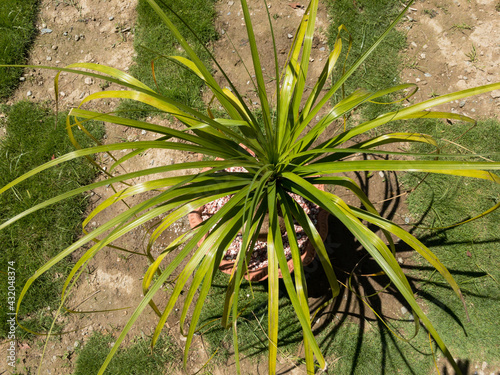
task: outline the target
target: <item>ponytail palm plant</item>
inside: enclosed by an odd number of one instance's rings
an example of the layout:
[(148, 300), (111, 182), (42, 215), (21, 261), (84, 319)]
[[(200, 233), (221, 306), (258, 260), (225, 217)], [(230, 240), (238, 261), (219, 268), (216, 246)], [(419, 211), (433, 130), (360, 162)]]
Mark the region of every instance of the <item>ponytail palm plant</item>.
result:
[[(30, 208), (0, 225), (0, 230), (25, 216), (68, 197), (108, 184), (125, 183), (124, 187), (99, 205), (84, 222), (84, 227), (98, 213), (132, 196), (152, 191), (158, 194), (144, 200), (83, 236), (44, 265), (29, 279), (21, 293), (17, 306), (18, 312), (24, 295), (34, 281), (55, 264), (87, 243), (93, 244), (80, 258), (68, 276), (62, 291), (62, 305), (87, 263), (100, 251), (133, 229), (159, 216), (161, 221), (149, 238), (146, 253), (151, 262), (143, 280), (144, 296), (121, 333), (99, 373), (103, 372), (125, 336), (139, 316), (149, 305), (159, 317), (152, 343), (156, 342), (182, 291), (188, 289), (180, 319), (180, 331), (186, 335), (185, 364), (202, 308), (224, 253), (239, 232), (243, 235), (242, 245), (229, 280), (223, 310), (222, 325), (233, 330), (236, 365), (239, 372), (238, 343), (239, 290), (263, 222), (268, 219), (267, 249), (268, 263), (268, 309), (269, 373), (274, 374), (276, 370), (279, 303), (279, 269), (288, 295), (302, 328), (307, 372), (314, 373), (316, 365), (324, 369), (327, 364), (312, 331), (307, 287), (294, 227), (295, 222), (303, 227), (315, 249), (327, 276), (333, 297), (339, 293), (339, 286), (325, 247), (313, 223), (289, 193), (297, 194), (337, 217), (362, 245), (401, 293), (413, 310), (417, 326), (421, 321), (457, 371), (460, 372), (446, 346), (415, 299), (409, 283), (397, 261), (391, 235), (410, 246), (442, 274), (459, 298), (463, 298), (457, 284), (447, 269), (424, 244), (394, 223), (382, 217), (357, 184), (340, 173), (366, 171), (406, 171), (439, 173), (483, 179), (499, 184), (500, 178), (493, 171), (500, 169), (500, 163), (456, 160), (349, 160), (355, 154), (409, 155), (404, 153), (380, 151), (379, 146), (401, 142), (419, 142), (436, 146), (436, 141), (427, 135), (412, 133), (389, 133), (373, 138), (370, 131), (393, 121), (417, 118), (445, 118), (473, 122), (469, 117), (453, 113), (428, 111), (435, 106), (500, 88), (499, 82), (442, 96), (390, 112), (340, 131), (327, 140), (323, 134), (362, 103), (414, 88), (409, 83), (375, 91), (357, 90), (333, 104), (331, 99), (404, 15), (405, 9), (382, 36), (337, 80), (330, 83), (332, 71), (337, 67), (343, 46), (342, 39), (338, 36), (321, 73), (308, 92), (306, 86), (318, 1), (311, 1), (298, 27), (285, 66), (280, 70), (275, 46), (275, 87), (272, 94), (267, 93), (256, 41), (246, 0), (241, 1), (253, 63), (253, 83), (259, 98), (261, 115), (255, 115), (214, 58), (214, 62), (231, 88), (221, 87), (171, 21), (154, 0), (147, 0), (185, 51), (187, 57), (167, 56), (170, 60), (189, 70), (203, 81), (225, 113), (224, 119), (215, 117), (210, 109), (205, 113), (165, 97), (128, 74), (110, 67), (87, 63), (75, 64), (56, 70), (85, 75), (121, 85), (124, 90), (99, 92), (89, 95), (67, 117), (67, 130), (77, 150), (42, 165), (0, 189), (2, 193), (43, 170), (75, 158), (123, 150), (134, 150), (116, 160), (106, 179), (66, 193)], [(157, 133), (161, 136), (155, 140), (110, 144), (81, 149), (74, 139), (72, 131), (75, 126), (85, 130), (85, 121), (95, 119)], [(173, 116), (186, 127), (180, 130), (123, 117), (115, 113), (101, 113), (84, 109), (84, 103), (105, 98), (130, 99), (144, 103)], [(156, 167), (125, 174), (112, 174), (116, 166), (148, 149), (178, 150), (201, 154), (217, 160), (188, 162)], [(204, 204), (226, 196), (232, 196), (217, 213), (165, 246), (156, 258), (151, 253), (153, 243), (173, 224)], [(318, 184), (347, 187), (362, 203), (362, 208), (350, 205), (334, 194), (316, 188)], [(159, 308), (152, 298), (179, 267), (180, 271), (166, 306)], [(288, 270), (279, 221), (279, 215), (284, 222), (289, 241), (294, 267), (292, 275)], [(157, 173), (186, 170), (183, 176), (159, 178)], [(150, 176), (148, 181), (134, 185), (129, 181), (140, 176)], [(381, 228), (380, 235), (372, 231), (365, 223)], [(230, 167), (243, 167), (243, 172), (227, 172)], [(189, 308), (192, 313), (190, 324), (184, 329)], [(364, 140), (356, 143), (354, 137), (362, 135)]]

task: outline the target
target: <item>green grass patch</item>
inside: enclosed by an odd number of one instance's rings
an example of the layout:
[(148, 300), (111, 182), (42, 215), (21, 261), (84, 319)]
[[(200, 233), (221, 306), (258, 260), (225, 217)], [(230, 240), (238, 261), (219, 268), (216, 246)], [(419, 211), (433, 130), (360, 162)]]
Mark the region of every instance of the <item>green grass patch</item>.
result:
[[(198, 76), (161, 56), (185, 55), (170, 32), (146, 1), (140, 0), (137, 9), (137, 20), (134, 44), (137, 55), (130, 70), (131, 74), (166, 97), (195, 108), (204, 107), (201, 95), (203, 82)], [(213, 21), (216, 14), (214, 8), (215, 0), (192, 0), (188, 1), (164, 0), (159, 3), (198, 55), (207, 66), (211, 65), (209, 56), (203, 47), (216, 39), (217, 35)], [(120, 110), (126, 111), (127, 115), (133, 118), (143, 118), (152, 114), (152, 107), (134, 101), (126, 100), (120, 106)], [(186, 26), (168, 10), (169, 6), (183, 19), (188, 21), (190, 26), (199, 39), (198, 41)], [(152, 66), (154, 60), (154, 77)]]
[[(28, 51), (36, 34), (35, 22), (37, 17), (40, 0), (2, 0), (0, 3), (0, 65), (5, 64), (25, 64)], [(13, 91), (19, 83), (19, 78), (23, 72), (23, 68), (0, 68), (0, 99), (6, 99)]]
[[(259, 355), (267, 356), (268, 350), (268, 341), (267, 337), (268, 327), (268, 318), (267, 309), (268, 301), (267, 280), (259, 283), (253, 283), (243, 282), (240, 289), (238, 307), (241, 314), (238, 321), (238, 338), (240, 354), (243, 357), (255, 357), (257, 361)], [(225, 330), (221, 325), (221, 320), (229, 276), (221, 272), (217, 272), (212, 284), (212, 288), (204, 304), (199, 323), (200, 331), (209, 344), (209, 349), (212, 355), (217, 350), (216, 361), (225, 361), (234, 355), (232, 329)], [(278, 335), (279, 349), (282, 356), (288, 356), (292, 358), (297, 354), (298, 345), (302, 339), (302, 330), (290, 301), (286, 296), (280, 296), (279, 328)], [(284, 285), (280, 285), (280, 290), (285, 290)]]
[[(318, 342), (329, 363), (328, 374), (379, 374), (390, 373), (413, 374), (424, 374), (428, 372), (433, 362), (431, 349), (424, 331), (419, 332), (418, 338), (408, 343), (397, 338), (379, 322), (365, 320), (362, 324), (345, 321), (339, 322), (334, 319), (325, 327), (316, 332)], [(243, 282), (239, 300), (239, 309), (241, 313), (238, 323), (238, 333), (240, 358), (252, 357), (252, 361), (266, 360), (268, 353), (267, 331), (268, 327), (267, 302), (267, 281), (260, 283), (254, 283), (251, 288), (247, 282)], [(199, 325), (199, 329), (207, 343), (211, 354), (217, 351), (214, 359), (215, 363), (228, 363), (234, 354), (231, 328), (226, 330), (220, 326), (227, 282), (229, 277), (221, 273), (217, 273), (212, 290), (204, 304)], [(303, 362), (299, 352), (301, 348), (302, 330), (289, 299), (285, 296), (280, 296), (280, 305), (278, 337), (280, 358), (287, 360), (289, 364)], [(406, 318), (406, 321), (391, 321), (391, 328), (404, 337), (409, 338), (414, 334), (414, 324)]]
[[(40, 267), (75, 240), (88, 203), (87, 195), (79, 195), (25, 217), (14, 224), (0, 231), (0, 241), (2, 248), (0, 255), (0, 263), (3, 267), (2, 276), (7, 269), (7, 262), (15, 262), (16, 274), (16, 300), (28, 278)], [(55, 129), (55, 116), (51, 110), (43, 106), (27, 102), (20, 102), (10, 107), (5, 106), (1, 109), (7, 114), (5, 122), (7, 133), (6, 137), (0, 141), (0, 186), (3, 186), (32, 169), (54, 158), (74, 150), (65, 129), (66, 112), (59, 115)], [(96, 177), (96, 169), (85, 159), (76, 159), (57, 166), (21, 183), (14, 188), (0, 195), (0, 223), (39, 203), (65, 192), (89, 183)], [(71, 265), (71, 259), (65, 259), (41, 276), (32, 286), (23, 301), (20, 318), (31, 317), (30, 327), (34, 329), (46, 329), (51, 320), (47, 320), (41, 309), (48, 306), (55, 308), (60, 296), (61, 287)], [(89, 123), (88, 130), (98, 139), (104, 135), (104, 129), (101, 123)], [(0, 337), (6, 336), (6, 307), (0, 310)], [(91, 146), (91, 141), (79, 130), (73, 132), (83, 147)], [(0, 295), (3, 301), (7, 301), (7, 288), (2, 288)]]
[[(177, 368), (181, 362), (181, 352), (178, 348), (167, 335), (161, 335), (152, 353), (151, 354), (150, 342), (151, 338), (135, 338), (130, 346), (119, 349), (111, 361), (104, 373), (106, 375), (120, 375), (124, 374), (133, 375), (144, 375), (171, 374), (175, 368)], [(97, 374), (100, 368), (110, 351), (115, 339), (112, 335), (104, 335), (101, 333), (94, 333), (83, 348), (77, 351), (76, 370), (73, 375), (80, 375)]]
[[(323, 352), (329, 364), (327, 374), (353, 374), (360, 375), (405, 374), (425, 374), (429, 372), (433, 362), (432, 352), (436, 350), (434, 346), (431, 350), (425, 333), (421, 329), (418, 336), (409, 342), (405, 342), (394, 335), (379, 322), (365, 320), (362, 324), (349, 322), (344, 322), (340, 325), (326, 330), (318, 337), (322, 344)], [(412, 337), (414, 326), (412, 322), (395, 322), (394, 324), (398, 329), (398, 333), (404, 333), (406, 338)]]
[[(496, 322), (498, 311), (500, 272), (497, 265), (500, 264), (500, 241), (498, 227), (500, 220), (500, 211), (497, 210), (482, 218), (450, 229), (440, 229), (478, 215), (495, 205), (500, 199), (500, 187), (490, 182), (481, 180), (440, 175), (406, 174), (403, 179), (407, 187), (414, 186), (425, 177), (424, 181), (407, 199), (410, 210), (418, 221), (418, 227), (435, 229), (417, 229), (416, 233), (442, 261), (448, 268), (460, 286), (465, 296), (471, 321), (467, 321), (465, 313), (461, 303), (439, 274), (421, 270), (416, 276), (424, 282), (419, 293), (429, 300), (430, 308), (429, 315), (454, 355), (462, 359), (492, 363), (498, 363), (498, 355), (495, 343), (500, 334), (500, 328)], [(497, 161), (500, 160), (500, 123), (493, 120), (481, 121), (463, 136), (459, 137), (472, 125), (455, 124), (451, 125), (441, 122), (424, 124), (420, 127), (421, 131), (434, 135), (446, 134), (448, 139), (453, 140), (460, 137), (456, 142), (479, 154)], [(446, 152), (466, 153), (463, 149), (448, 145)], [(457, 320), (450, 315), (450, 310), (456, 314)], [(482, 160), (477, 157), (471, 160)]]
[[(341, 0), (330, 0), (326, 2), (328, 13), (332, 16), (329, 31), (329, 44), (332, 49), (338, 33), (338, 26), (345, 25), (349, 33), (342, 31), (343, 52), (332, 75), (332, 81), (335, 82), (343, 73), (343, 62), (347, 69), (382, 35), (393, 20), (398, 16), (402, 9), (400, 2), (392, 0), (363, 1)], [(400, 80), (401, 63), (399, 53), (400, 49), (404, 48), (406, 44), (405, 35), (400, 31), (393, 29), (385, 39), (371, 55), (357, 70), (344, 85), (345, 95), (349, 95), (356, 89), (363, 88), (374, 92), (398, 84)], [(361, 112), (364, 118), (372, 118), (388, 110), (387, 106), (368, 103), (361, 107)], [(333, 102), (339, 102), (342, 98), (342, 90), (339, 90), (332, 98)], [(352, 37), (352, 47), (345, 61), (349, 44), (349, 37)]]

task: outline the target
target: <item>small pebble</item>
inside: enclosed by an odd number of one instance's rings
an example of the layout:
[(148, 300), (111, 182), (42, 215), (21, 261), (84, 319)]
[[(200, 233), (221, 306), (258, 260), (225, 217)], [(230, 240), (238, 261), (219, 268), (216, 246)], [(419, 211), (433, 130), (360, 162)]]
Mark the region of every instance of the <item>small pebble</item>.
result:
[(325, 51), (325, 47), (320, 47), (319, 50), (321, 51)]
[(429, 73), (428, 73), (423, 74), (427, 77), (431, 77), (433, 76)]
[(426, 58), (426, 54), (424, 53), (423, 53), (420, 55), (421, 59), (425, 59)]
[(32, 91), (28, 91), (27, 94), (28, 97), (32, 96)]
[(114, 16), (110, 16), (109, 19), (109, 21), (113, 21), (114, 20)]
[(460, 100), (459, 107), (462, 108), (465, 106), (466, 102), (465, 100), (461, 101)]
[(490, 95), (492, 99), (495, 99), (500, 98), (500, 88), (499, 90), (495, 90), (491, 91)]
[(411, 42), (411, 46), (415, 48), (417, 47), (417, 44), (415, 42)]
[(228, 4), (229, 6), (233, 6), (234, 5), (234, 1), (229, 1)]
[(141, 133), (143, 135), (144, 135), (148, 132), (146, 130), (142, 130)]
[(52, 57), (48, 56), (47, 56), (46, 60), (49, 61), (53, 60), (52, 59)]
[(42, 36), (44, 34), (46, 34), (52, 33), (52, 30), (47, 28), (42, 28), (40, 32), (41, 32)]
[(68, 32), (64, 32), (63, 35), (63, 36), (67, 36), (68, 34)]
[(83, 99), (84, 95), (85, 97), (85, 92), (82, 92), (79, 97), (79, 99)]
[(21, 77), (18, 79), (22, 82), (23, 82), (27, 79), (25, 77)]
[(408, 309), (407, 311), (406, 307), (402, 306), (401, 309), (401, 313), (404, 314), (408, 313)]
[(86, 77), (84, 81), (86, 83), (84, 84), (91, 85), (93, 84), (93, 79), (90, 77)]
[(291, 33), (287, 34), (288, 39), (292, 39), (293, 38), (293, 34), (289, 34)]
[(58, 48), (58, 46), (57, 45), (53, 45), (51, 48), (53, 49), (51, 50), (57, 50)]
[(79, 41), (80, 37), (79, 35), (75, 35), (74, 37), (75, 41)]

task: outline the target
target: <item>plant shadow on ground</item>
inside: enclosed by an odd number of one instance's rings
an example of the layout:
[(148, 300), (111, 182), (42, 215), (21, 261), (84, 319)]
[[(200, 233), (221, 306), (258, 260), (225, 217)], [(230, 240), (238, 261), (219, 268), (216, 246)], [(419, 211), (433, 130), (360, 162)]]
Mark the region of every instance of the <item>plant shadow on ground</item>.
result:
[[(422, 374), (430, 372), (437, 350), (434, 344), (430, 347), (426, 331), (422, 326), (414, 338), (415, 325), (410, 307), (385, 275), (380, 274), (380, 268), (339, 220), (330, 215), (328, 236), (325, 245), (338, 279), (342, 286), (339, 294), (333, 302), (329, 284), (318, 257), (304, 269), (308, 289), (310, 313), (313, 318), (313, 329), (322, 349), (329, 359), (330, 369), (327, 373), (357, 374), (386, 374), (391, 373)], [(242, 311), (238, 328), (241, 357), (251, 357), (255, 361), (263, 361), (259, 356), (267, 353), (267, 339), (264, 333), (267, 329), (267, 281), (251, 284), (243, 283), (240, 301)], [(421, 290), (420, 285), (424, 282), (436, 285), (457, 299), (452, 290), (443, 283), (429, 281), (433, 268), (422, 265), (411, 258), (414, 251), (403, 243), (396, 243), (396, 257), (421, 303), (436, 305), (450, 321), (466, 335), (466, 329), (456, 311), (441, 303), (431, 291)], [(224, 330), (219, 323), (224, 303), (226, 275), (218, 275), (215, 281), (214, 291), (208, 300), (203, 313), (200, 332), (207, 340), (212, 351), (219, 350), (216, 360), (226, 363), (233, 352), (230, 330)], [(303, 349), (300, 345), (302, 338), (302, 331), (291, 306), (284, 284), (280, 279), (280, 355), (286, 364), (279, 369), (278, 374), (286, 374), (302, 363)], [(394, 219), (401, 204), (400, 185), (395, 174), (386, 174), (386, 178), (377, 180), (359, 173), (355, 178), (367, 193), (371, 189), (379, 191), (385, 199), (379, 210), (382, 216)], [(452, 276), (460, 275), (470, 278), (483, 277), (486, 273), (450, 269)], [(470, 361), (465, 360), (460, 365), (464, 374), (469, 374)], [(410, 341), (407, 342), (396, 337), (393, 332)], [(377, 314), (384, 320), (385, 324), (378, 318)], [(431, 239), (429, 246), (435, 246)], [(475, 297), (483, 298), (479, 293)]]
[[(413, 318), (410, 308), (396, 288), (391, 285), (388, 277), (379, 274), (380, 268), (339, 220), (329, 216), (329, 234), (325, 244), (339, 281), (343, 286), (334, 302), (325, 307), (321, 307), (332, 298), (328, 282), (317, 258), (305, 270), (308, 283), (310, 310), (315, 319), (315, 335), (320, 338), (322, 346), (327, 353), (336, 352), (344, 358), (334, 365), (334, 373), (341, 369), (340, 373), (360, 374), (379, 373), (375, 369), (380, 369), (381, 374), (389, 373), (386, 368), (390, 364), (398, 372), (413, 374), (430, 373), (437, 352), (435, 347), (430, 347), (424, 327), (420, 327), (420, 333), (413, 339)], [(422, 305), (432, 307), (435, 314), (439, 315), (439, 323), (432, 319), (440, 331), (445, 330), (447, 335), (460, 337), (456, 340), (477, 338), (476, 327), (468, 319), (460, 300), (440, 275), (435, 278), (436, 271), (402, 241), (396, 244), (396, 258), (407, 276), (413, 291)], [(478, 266), (478, 271), (457, 261), (453, 262), (445, 257), (444, 261), (450, 272), (458, 282), (466, 298), (470, 314), (475, 305), (499, 300), (486, 289), (468, 287), (466, 283), (494, 277)], [(453, 232), (456, 228), (436, 229), (424, 234), (416, 228), (426, 223), (435, 201), (431, 198), (428, 207), (409, 231), (417, 236), (432, 251), (440, 255), (441, 247), (462, 246), (471, 242), (464, 239), (457, 241)], [(393, 220), (401, 203), (400, 198), (390, 199), (401, 195), (400, 185), (394, 173), (383, 184), (383, 206), (379, 209), (382, 216)], [(463, 374), (473, 374), (472, 363), (476, 358), (462, 358), (457, 362)], [(381, 189), (380, 184), (369, 184), (365, 175), (357, 174), (357, 182), (368, 195), (370, 188)], [(339, 340), (347, 332), (354, 343), (350, 342), (350, 351), (338, 346)], [(481, 241), (474, 241), (474, 245), (499, 244), (498, 237)], [(391, 331), (410, 339), (408, 343), (398, 339)], [(441, 373), (452, 374), (446, 366), (442, 364)], [(365, 359), (379, 363), (380, 367), (371, 362), (365, 370)], [(414, 356), (420, 358), (421, 363), (416, 363), (409, 359)], [(399, 354), (401, 362), (394, 362), (394, 354)], [(375, 312), (386, 322), (389, 328), (373, 313)], [(375, 330), (377, 342), (373, 342), (371, 337)], [(462, 350), (457, 350), (459, 356), (467, 356)]]

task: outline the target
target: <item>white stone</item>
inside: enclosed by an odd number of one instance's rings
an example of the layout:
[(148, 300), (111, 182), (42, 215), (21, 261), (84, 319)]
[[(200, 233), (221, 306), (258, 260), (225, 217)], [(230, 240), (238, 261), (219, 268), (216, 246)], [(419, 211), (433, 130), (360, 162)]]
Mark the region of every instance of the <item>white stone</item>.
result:
[(493, 99), (500, 98), (500, 90), (495, 90), (490, 93), (490, 94)]

